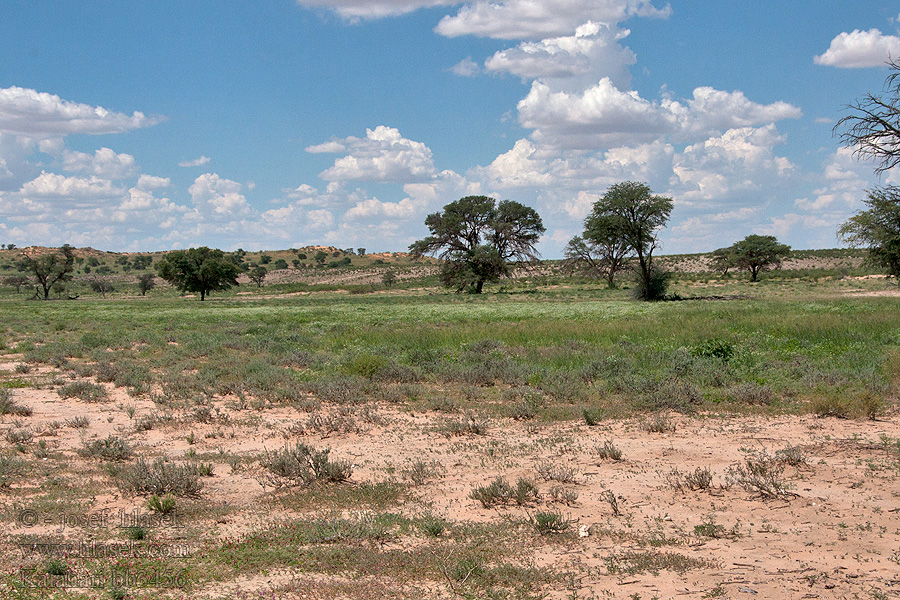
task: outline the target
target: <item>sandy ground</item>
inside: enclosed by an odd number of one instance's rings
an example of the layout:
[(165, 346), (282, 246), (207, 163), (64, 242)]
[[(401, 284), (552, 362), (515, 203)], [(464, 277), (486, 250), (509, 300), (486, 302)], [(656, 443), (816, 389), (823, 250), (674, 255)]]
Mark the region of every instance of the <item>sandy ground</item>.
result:
[[(194, 517), (212, 537), (237, 536), (295, 514), (273, 502), (273, 489), (261, 486), (254, 461), (266, 450), (281, 447), (287, 439), (332, 448), (332, 456), (354, 462), (353, 484), (390, 479), (414, 461), (433, 461), (439, 474), (415, 490), (416, 502), (400, 510), (416, 511), (425, 506), (452, 521), (499, 522), (505, 518), (522, 519), (540, 509), (560, 512), (573, 520), (571, 533), (551, 539), (537, 536), (526, 553), (534, 564), (573, 574), (567, 583), (547, 588), (548, 598), (900, 598), (900, 416), (895, 413), (876, 421), (841, 420), (808, 416), (671, 416), (675, 431), (648, 433), (643, 419), (605, 421), (591, 428), (582, 422), (543, 423), (491, 420), (486, 434), (448, 437), (439, 427), (452, 414), (403, 412), (389, 406), (370, 406), (368, 419), (358, 412), (359, 433), (300, 432), (310, 415), (290, 408), (271, 410), (239, 409), (228, 398), (217, 401), (218, 417), (211, 423), (164, 424), (136, 433), (135, 420), (159, 410), (152, 402), (110, 388), (111, 402), (90, 404), (61, 397), (52, 389), (13, 389), (13, 399), (34, 409), (31, 417), (1, 417), (0, 442), (7, 449), (6, 430), (27, 427), (36, 434), (31, 448), (43, 440), (63, 479), (91, 478), (88, 515), (145, 510), (145, 499), (121, 495), (108, 477), (76, 452), (85, 442), (114, 434), (128, 439), (140, 455), (183, 458), (190, 450), (214, 462), (214, 477), (206, 478), (201, 502), (218, 507)], [(60, 523), (55, 512), (23, 519), (21, 509), (30, 495), (39, 496), (45, 482), (26, 479), (1, 490), (4, 571), (33, 560), (15, 549), (16, 535), (60, 535), (79, 541), (98, 534), (86, 525)], [(770, 499), (729, 481), (728, 470), (760, 452), (772, 456), (790, 446), (804, 461), (783, 471), (786, 492)], [(277, 590), (289, 582), (329, 584), (325, 577), (279, 570), (195, 590), (190, 597), (215, 598)], [(484, 508), (468, 494), (499, 475), (511, 482), (526, 476), (539, 484), (541, 499), (527, 507)], [(661, 554), (700, 561), (681, 572), (664, 566), (656, 572), (629, 573), (638, 555), (662, 558)], [(713, 477), (709, 490), (675, 489), (672, 469), (684, 474), (707, 467)], [(452, 597), (446, 586), (432, 581), (416, 593), (437, 598)], [(596, 450), (608, 440), (623, 452), (622, 460), (601, 459)], [(78, 415), (91, 419), (88, 428), (52, 427)], [(245, 457), (243, 466), (235, 470), (215, 454)], [(549, 464), (557, 468), (564, 482), (541, 479)], [(556, 486), (570, 493), (569, 503), (553, 499), (549, 490)], [(304, 597), (301, 593), (280, 591), (274, 597)], [(14, 361), (0, 364), (0, 370), (12, 371)]]

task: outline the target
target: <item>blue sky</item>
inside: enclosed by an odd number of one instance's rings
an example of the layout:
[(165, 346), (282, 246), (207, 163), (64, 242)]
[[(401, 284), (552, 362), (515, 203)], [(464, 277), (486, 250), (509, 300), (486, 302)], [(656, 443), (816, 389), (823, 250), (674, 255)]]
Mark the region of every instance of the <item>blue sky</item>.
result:
[(866, 187), (900, 181), (896, 173), (875, 179), (872, 164), (857, 162), (831, 133), (848, 103), (883, 86), (888, 56), (900, 57), (900, 3), (881, 1), (734, 2), (634, 0), (301, 0), (133, 1), (32, 0), (0, 3), (0, 242), (22, 246), (71, 244), (123, 251), (170, 249), (199, 245), (255, 250), (319, 244), (397, 252), (425, 234), (424, 217), (463, 195), (480, 194), (519, 201), (538, 209), (549, 231), (539, 247), (545, 257), (559, 257), (592, 205), (613, 182), (638, 179), (676, 200), (672, 219), (661, 235), (663, 253), (709, 251), (753, 233), (772, 234), (797, 248), (835, 247), (837, 226), (861, 206)]

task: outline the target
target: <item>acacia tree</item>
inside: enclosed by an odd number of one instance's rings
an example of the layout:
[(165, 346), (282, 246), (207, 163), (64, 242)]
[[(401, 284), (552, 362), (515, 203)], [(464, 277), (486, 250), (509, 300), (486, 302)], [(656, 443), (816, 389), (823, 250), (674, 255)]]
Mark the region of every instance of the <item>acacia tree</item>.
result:
[(252, 282), (256, 283), (257, 287), (261, 288), (264, 281), (269, 271), (263, 266), (258, 266), (248, 272), (248, 276)]
[(869, 191), (864, 203), (868, 206), (868, 210), (860, 211), (841, 226), (838, 231), (839, 238), (852, 246), (869, 248), (868, 261), (872, 265), (884, 268), (890, 276), (900, 279), (900, 188), (892, 186), (884, 188), (877, 188)]
[(446, 205), (442, 212), (430, 214), (424, 222), (433, 235), (413, 243), (409, 248), (413, 258), (419, 258), (426, 254), (435, 254), (444, 261), (441, 268), (440, 279), (445, 286), (454, 288), (459, 292), (481, 293), (485, 283), (509, 274), (511, 261), (528, 262), (536, 261), (540, 257), (534, 247), (546, 230), (538, 213), (533, 209), (513, 201), (496, 202), (494, 198), (483, 196), (468, 196)]
[(579, 271), (585, 275), (605, 278), (609, 289), (616, 288), (615, 278), (617, 274), (625, 269), (627, 265), (628, 246), (617, 236), (610, 237), (597, 240), (586, 239), (581, 236), (575, 236), (568, 243), (564, 251), (565, 258), (564, 267), (569, 272)]
[(140, 292), (142, 296), (147, 295), (145, 294), (156, 286), (155, 278), (152, 273), (143, 273), (138, 278), (138, 287)]
[(43, 299), (47, 300), (54, 287), (58, 288), (71, 280), (75, 262), (74, 249), (71, 245), (65, 244), (56, 251), (38, 255), (33, 255), (23, 252), (19, 266), (19, 270), (31, 273), (40, 287), (39, 294), (43, 292)]
[[(893, 72), (887, 77), (884, 86), (885, 95), (867, 94), (864, 98), (849, 106), (851, 114), (838, 121), (836, 130), (844, 126), (845, 130), (841, 135), (842, 144), (853, 148), (857, 156), (875, 159), (878, 163), (875, 173), (882, 174), (900, 165), (900, 60), (888, 60), (888, 65)], [(886, 186), (867, 191), (867, 198), (863, 201), (869, 209), (858, 212), (838, 229), (838, 237), (852, 246), (869, 248), (868, 263), (885, 269), (889, 275), (900, 279), (900, 186)]]
[(756, 282), (760, 272), (776, 266), (780, 266), (782, 260), (790, 254), (790, 246), (778, 242), (775, 236), (749, 235), (744, 239), (735, 243), (729, 248), (732, 262), (736, 268), (749, 271), (751, 277), (751, 281)]
[(182, 291), (200, 293), (202, 302), (210, 292), (227, 290), (238, 284), (236, 278), (242, 272), (236, 257), (224, 254), (221, 250), (199, 247), (186, 250), (169, 252), (157, 265), (157, 272), (160, 277)]
[(723, 277), (727, 275), (728, 271), (736, 266), (733, 254), (733, 247), (728, 247), (726, 248), (721, 248), (713, 251), (710, 265), (715, 271), (719, 271), (722, 273)]
[(875, 172), (880, 174), (900, 165), (900, 61), (891, 59), (886, 63), (893, 72), (886, 78), (884, 86), (885, 95), (868, 94), (862, 99), (848, 106), (851, 113), (839, 120), (835, 127), (835, 131), (843, 128), (840, 138), (844, 145), (852, 148), (857, 156), (874, 159), (879, 162)]
[(674, 203), (671, 198), (653, 194), (645, 183), (626, 181), (611, 186), (603, 196), (593, 204), (592, 211), (585, 220), (584, 239), (602, 239), (610, 234), (625, 246), (633, 258), (638, 278), (637, 297), (644, 300), (658, 300), (665, 294), (665, 276), (653, 265), (653, 254), (658, 244), (656, 233), (668, 222)]

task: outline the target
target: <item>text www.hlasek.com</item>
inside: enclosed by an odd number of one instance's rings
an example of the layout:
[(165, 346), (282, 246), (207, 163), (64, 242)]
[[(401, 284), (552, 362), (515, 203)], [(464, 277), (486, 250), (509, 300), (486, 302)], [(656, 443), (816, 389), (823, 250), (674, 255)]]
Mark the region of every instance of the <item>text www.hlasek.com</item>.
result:
[(191, 552), (189, 547), (176, 544), (145, 543), (141, 544), (130, 542), (100, 543), (92, 541), (88, 542), (53, 542), (31, 541), (17, 543), (18, 547), (24, 556), (31, 554), (37, 554), (41, 556), (63, 556), (70, 558), (92, 559), (118, 557), (147, 558), (185, 558), (190, 556)]

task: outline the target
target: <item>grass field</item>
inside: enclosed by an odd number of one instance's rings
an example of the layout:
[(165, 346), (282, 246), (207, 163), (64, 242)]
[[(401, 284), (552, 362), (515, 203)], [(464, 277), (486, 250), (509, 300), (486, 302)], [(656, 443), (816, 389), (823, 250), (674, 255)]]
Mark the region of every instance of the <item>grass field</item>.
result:
[[(527, 280), (504, 285), (481, 297), (454, 295), (422, 283), (364, 294), (322, 290), (307, 294), (220, 295), (204, 303), (172, 294), (46, 302), (22, 301), (8, 294), (0, 302), (0, 500), (5, 546), (0, 597), (355, 598), (453, 597), (494, 598), (670, 597), (675, 579), (701, 597), (741, 597), (740, 584), (777, 594), (776, 578), (757, 574), (732, 585), (726, 564), (770, 537), (779, 538), (766, 507), (776, 501), (836, 532), (791, 580), (822, 596), (888, 597), (899, 529), (889, 526), (900, 454), (896, 398), (900, 374), (900, 324), (894, 287), (880, 278), (818, 277), (805, 272), (751, 283), (683, 277), (672, 288), (682, 297), (729, 297), (642, 304), (596, 285)], [(839, 581), (827, 569), (844, 528), (884, 527), (877, 544), (856, 530), (873, 569), (864, 577)], [(838, 470), (841, 477), (871, 481), (852, 489), (847, 507), (879, 496), (842, 528), (812, 508)], [(108, 560), (72, 552), (72, 543), (120, 544)], [(140, 514), (137, 526), (94, 525), (98, 514)], [(708, 446), (701, 462), (670, 457)], [(793, 462), (778, 453), (793, 447)]]

